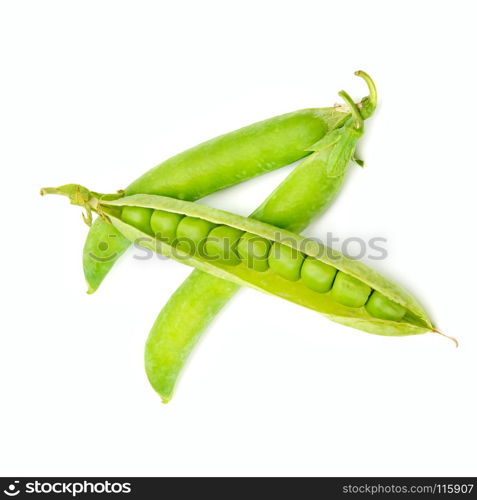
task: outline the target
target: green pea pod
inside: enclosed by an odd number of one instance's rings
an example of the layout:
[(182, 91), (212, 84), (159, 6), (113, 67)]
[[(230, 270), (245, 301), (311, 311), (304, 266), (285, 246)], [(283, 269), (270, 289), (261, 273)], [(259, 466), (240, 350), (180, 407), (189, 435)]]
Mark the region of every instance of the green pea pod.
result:
[(371, 333), (396, 336), (419, 334), (435, 330), (430, 319), (422, 307), (408, 292), (369, 267), (315, 241), (257, 220), (240, 216), (214, 208), (170, 198), (152, 195), (135, 195), (101, 203), (107, 206), (134, 206), (182, 214), (187, 216), (206, 220), (214, 224), (229, 226), (287, 246), (355, 278), (406, 309), (406, 314), (401, 321), (390, 321), (371, 317), (364, 308), (351, 308), (336, 303), (329, 294), (316, 293), (300, 281), (292, 282), (283, 278), (272, 271), (259, 272), (249, 268), (243, 264), (231, 266), (196, 255), (192, 255), (164, 242), (155, 239), (115, 217), (110, 217), (113, 224), (129, 241), (137, 241), (143, 246), (220, 278), (274, 295), (322, 313), (334, 321)]
[[(345, 258), (340, 254), (322, 246), (310, 247), (310, 242), (288, 232), (276, 233), (273, 238), (269, 231), (278, 229), (267, 225), (255, 228), (246, 224), (250, 219), (234, 219), (236, 216), (205, 207), (206, 213), (197, 212), (191, 207), (172, 205), (158, 197), (133, 197), (134, 203), (127, 199), (115, 201), (98, 200), (97, 194), (85, 196), (86, 189), (71, 185), (53, 190), (44, 190), (61, 194), (68, 194), (74, 203), (103, 211), (103, 206), (132, 206), (144, 210), (158, 209), (163, 212), (171, 212), (232, 228), (236, 231), (246, 231), (251, 234), (286, 246), (290, 249), (299, 248), (306, 256), (331, 268), (334, 265), (341, 275), (349, 278), (340, 282), (354, 280), (364, 288), (374, 289), (369, 304), (376, 297), (370, 310), (375, 314), (383, 314), (383, 310), (379, 311), (385, 304), (387, 308), (386, 315), (390, 311), (395, 315), (396, 309), (405, 308), (407, 312), (398, 320), (389, 321), (370, 316), (365, 308), (346, 307), (333, 301), (333, 294), (316, 294), (300, 281), (293, 284), (272, 272), (260, 273), (252, 271), (242, 264), (236, 267), (226, 266), (178, 251), (174, 246), (161, 244), (161, 252), (181, 261), (186, 256), (192, 265), (223, 278), (232, 280), (236, 283), (278, 295), (321, 312), (325, 314), (336, 321), (368, 331), (386, 335), (408, 335), (430, 331), (436, 331), (424, 311), (410, 295), (378, 274), (354, 261)], [(161, 391), (161, 385), (154, 385), (155, 380), (150, 380), (166, 401), (170, 398), (177, 374), (177, 360), (170, 359), (171, 363), (164, 363), (165, 370), (162, 374), (162, 387), (169, 388), (171, 392)], [(118, 219), (119, 214), (114, 212), (110, 214), (112, 222), (132, 239), (140, 236), (144, 245), (156, 250), (158, 242), (142, 232)], [(199, 318), (198, 324), (206, 324), (222, 305), (216, 300)], [(333, 147), (337, 143), (334, 139), (318, 147), (317, 151), (330, 150), (330, 157), (339, 162), (341, 157)], [(236, 291), (233, 286), (226, 292), (223, 279), (215, 279), (223, 302)], [(161, 315), (166, 323), (181, 325), (175, 322), (176, 316), (172, 307), (172, 317), (168, 318), (168, 314)], [(328, 168), (327, 174), (329, 178), (339, 177), (340, 169)], [(199, 280), (195, 280), (196, 292), (207, 291)], [(343, 147), (347, 154), (353, 154), (355, 148)], [(180, 343), (191, 346), (190, 338), (184, 338)], [(168, 338), (158, 344), (168, 349)], [(180, 290), (175, 295), (177, 301), (181, 301)], [(200, 273), (192, 273), (197, 277), (206, 276)], [(188, 349), (183, 349), (182, 353), (187, 357)], [(317, 296), (321, 297), (321, 301), (316, 301)], [(191, 299), (186, 295), (181, 299)], [(109, 213), (109, 207), (104, 210)]]
[[(185, 200), (193, 201), (220, 190), (289, 164), (310, 154), (310, 147), (330, 131), (344, 122), (348, 115), (349, 109), (338, 107), (332, 108), (312, 108), (297, 111), (274, 117), (248, 126), (200, 144), (165, 161), (147, 172), (126, 188), (125, 194), (157, 194)], [(99, 286), (118, 258), (129, 247), (130, 242), (104, 220), (96, 219), (87, 237), (83, 251), (83, 268), (88, 287), (88, 293), (93, 293)], [(365, 98), (360, 104), (363, 110), (367, 110), (367, 102)]]
[[(340, 190), (344, 181), (347, 166), (353, 157), (357, 142), (364, 132), (362, 119), (358, 112), (359, 122), (356, 128), (355, 117), (350, 118), (341, 128), (332, 131), (321, 140), (309, 147), (312, 154), (304, 160), (302, 164), (289, 175), (272, 194), (253, 214), (253, 218), (293, 231), (298, 232), (308, 225), (316, 215), (324, 212), (335, 198)], [(342, 91), (340, 95), (350, 102), (349, 96)]]
[[(116, 228), (130, 241), (135, 241), (145, 247), (223, 279), (277, 296), (324, 314), (333, 320), (375, 334), (400, 336), (418, 334), (436, 330), (423, 308), (408, 292), (369, 267), (315, 241), (266, 223), (195, 203), (154, 195), (135, 195), (116, 199), (112, 196), (102, 196), (78, 185), (68, 185), (58, 188), (44, 188), (42, 194), (50, 193), (68, 195), (73, 203), (85, 207), (88, 211), (95, 210), (103, 217), (107, 217)], [(212, 259), (195, 251), (184, 251), (181, 247), (156, 238), (121, 220), (121, 213), (126, 206), (174, 213), (244, 232), (284, 246), (305, 257), (322, 263), (376, 292), (386, 299), (404, 308), (405, 313), (399, 321), (372, 317), (364, 307), (349, 307), (335, 301), (332, 293), (318, 293), (305, 284), (303, 280), (291, 281), (270, 269), (264, 272), (258, 271), (241, 262), (237, 265), (229, 265), (220, 259)]]

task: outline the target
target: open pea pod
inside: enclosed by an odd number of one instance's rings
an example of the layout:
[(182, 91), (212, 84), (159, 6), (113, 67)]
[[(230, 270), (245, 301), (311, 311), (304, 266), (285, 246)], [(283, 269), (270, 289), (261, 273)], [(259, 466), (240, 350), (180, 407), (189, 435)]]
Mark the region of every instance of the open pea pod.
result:
[[(422, 307), (409, 293), (379, 273), (365, 265), (315, 241), (265, 223), (199, 204), (156, 195), (134, 195), (115, 200), (101, 200), (100, 204), (115, 227), (130, 241), (135, 241), (142, 246), (221, 278), (271, 294), (275, 295), (323, 314), (333, 321), (374, 334), (393, 336), (413, 335), (429, 332), (439, 333)], [(191, 254), (172, 244), (157, 239), (133, 226), (122, 221), (119, 215), (110, 213), (110, 207), (125, 207), (126, 205), (180, 214), (242, 231), (288, 247), (301, 253), (306, 257), (318, 260), (353, 278), (366, 285), (389, 300), (406, 310), (399, 321), (384, 319), (371, 316), (365, 307), (350, 307), (336, 302), (332, 293), (319, 293), (305, 285), (302, 279), (291, 281), (277, 274), (272, 268), (260, 272), (249, 267), (243, 262), (233, 266), (197, 253)]]

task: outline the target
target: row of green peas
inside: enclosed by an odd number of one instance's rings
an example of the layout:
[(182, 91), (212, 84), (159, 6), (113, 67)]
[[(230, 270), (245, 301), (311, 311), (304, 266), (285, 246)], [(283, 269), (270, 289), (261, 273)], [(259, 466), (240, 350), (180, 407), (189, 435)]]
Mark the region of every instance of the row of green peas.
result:
[(292, 281), (302, 280), (305, 285), (317, 293), (329, 293), (337, 303), (353, 308), (365, 307), (370, 316), (386, 320), (400, 321), (406, 313), (406, 309), (361, 281), (315, 258), (307, 256), (295, 249), (277, 242), (272, 242), (262, 237), (225, 225), (217, 225), (209, 221), (176, 213), (139, 207), (131, 207), (125, 206), (122, 211), (121, 219), (125, 222), (190, 254), (196, 253), (220, 263), (233, 266), (242, 263), (259, 272), (264, 272), (270, 269), (283, 278)]

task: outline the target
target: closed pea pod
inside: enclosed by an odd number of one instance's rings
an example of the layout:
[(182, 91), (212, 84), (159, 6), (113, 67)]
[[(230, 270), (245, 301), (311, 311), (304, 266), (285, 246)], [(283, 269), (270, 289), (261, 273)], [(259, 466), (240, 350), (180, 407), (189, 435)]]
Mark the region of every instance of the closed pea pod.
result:
[(317, 214), (323, 213), (337, 196), (343, 184), (348, 164), (352, 159), (362, 166), (362, 162), (355, 159), (355, 148), (364, 131), (364, 125), (363, 120), (371, 115), (376, 105), (377, 99), (376, 89), (370, 77), (361, 70), (355, 73), (365, 79), (370, 91), (369, 97), (363, 99), (359, 112), (349, 96), (343, 90), (339, 95), (346, 101), (352, 113), (343, 126), (336, 128), (309, 148), (312, 154), (303, 160), (302, 164), (289, 175), (252, 215), (253, 218), (296, 232), (302, 231)]

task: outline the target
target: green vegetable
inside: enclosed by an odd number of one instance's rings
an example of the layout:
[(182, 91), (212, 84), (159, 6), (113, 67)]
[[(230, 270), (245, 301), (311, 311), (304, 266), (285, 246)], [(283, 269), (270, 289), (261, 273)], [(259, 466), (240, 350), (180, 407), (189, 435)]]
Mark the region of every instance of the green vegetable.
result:
[(121, 218), (123, 221), (138, 228), (145, 233), (152, 234), (151, 224), (151, 220), (152, 210), (145, 208), (129, 206), (125, 206), (122, 211)]
[(358, 279), (342, 272), (338, 272), (334, 281), (332, 289), (332, 297), (336, 302), (349, 307), (356, 308), (364, 306), (371, 292), (371, 288), (366, 284)]
[(205, 255), (203, 246), (204, 247), (208, 233), (215, 227), (215, 224), (200, 218), (188, 217), (184, 217), (178, 225), (176, 236), (178, 246), (188, 253), (198, 253), (203, 256)]
[[(156, 248), (158, 241), (147, 237), (143, 232), (121, 220), (117, 207), (131, 206), (164, 211), (200, 219), (241, 232), (245, 230), (244, 239), (251, 239), (256, 236), (260, 239), (299, 249), (307, 256), (305, 262), (318, 260), (337, 271), (334, 281), (342, 275), (374, 290), (366, 307), (350, 307), (337, 303), (332, 293), (319, 293), (305, 282), (303, 264), (302, 279), (292, 282), (285, 280), (270, 269), (262, 272), (257, 271), (246, 262), (232, 267), (222, 262), (213, 262), (198, 255), (179, 255), (180, 260), (189, 257), (190, 264), (224, 278), (275, 294), (322, 312), (335, 321), (368, 331), (388, 335), (405, 335), (435, 331), (422, 308), (404, 291), (368, 268), (314, 242), (307, 241), (299, 236), (267, 225), (254, 225), (252, 220), (191, 204), (159, 197), (136, 196), (119, 200), (109, 197), (101, 197), (80, 187), (70, 185), (55, 189), (45, 189), (44, 193), (68, 194), (73, 203), (83, 206), (89, 211), (98, 210), (104, 219), (108, 217), (130, 239), (140, 237), (148, 248)], [(238, 286), (199, 272), (194, 272), (185, 287), (178, 290), (156, 321), (146, 349), (146, 360), (149, 379), (166, 402), (170, 398), (179, 371), (202, 330), (236, 290)], [(383, 304), (373, 304), (375, 296), (385, 298), (384, 304), (396, 306), (394, 317), (385, 319), (373, 317), (373, 306), (378, 314), (382, 314)], [(339, 138), (320, 149), (333, 153), (341, 142)], [(175, 249), (172, 245), (161, 245), (162, 252), (172, 257)], [(328, 178), (339, 177), (332, 167), (327, 172)], [(181, 306), (186, 314), (181, 321), (176, 314)], [(363, 129), (359, 119), (352, 125), (355, 130)], [(405, 309), (402, 318), (396, 319), (399, 308)], [(347, 149), (345, 156), (354, 154), (354, 146)], [(205, 299), (203, 303), (194, 302), (192, 308), (190, 301), (199, 298)], [(340, 160), (339, 156), (330, 154), (330, 159)], [(210, 301), (209, 291), (214, 300)], [(363, 105), (362, 110), (370, 109)]]
[(374, 317), (394, 321), (400, 321), (404, 317), (406, 310), (404, 307), (390, 300), (382, 294), (376, 291), (373, 291), (366, 304), (366, 308), (369, 314)]
[(296, 281), (300, 279), (300, 273), (302, 264), (305, 256), (295, 248), (278, 243), (274, 243), (268, 258), (268, 262), (271, 269), (280, 276), (291, 281)]
[(301, 277), (306, 285), (306, 286), (319, 293), (325, 293), (331, 290), (337, 271), (335, 268), (316, 259), (306, 258), (301, 269)]
[[(150, 225), (153, 233), (160, 239), (164, 239), (171, 243), (175, 239), (177, 231), (178, 226), (183, 217), (182, 215), (169, 212), (159, 211), (154, 211), (151, 217), (150, 221)], [(123, 218), (124, 221), (124, 215)]]
[(205, 244), (205, 252), (208, 257), (214, 261), (217, 262), (229, 265), (237, 265), (242, 261), (237, 251), (238, 242), (243, 233), (243, 231), (224, 225), (215, 228), (208, 234), (206, 243)]
[(266, 271), (269, 267), (268, 262), (268, 258), (271, 246), (271, 242), (268, 240), (252, 234), (253, 233), (244, 233), (239, 242), (237, 248), (238, 253), (240, 257), (248, 267), (258, 271)]

